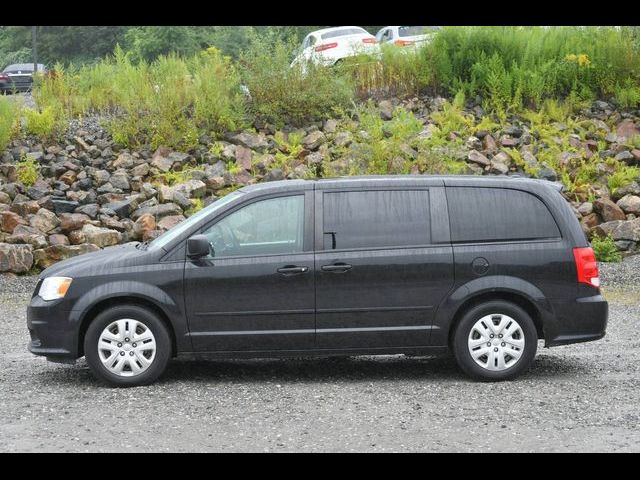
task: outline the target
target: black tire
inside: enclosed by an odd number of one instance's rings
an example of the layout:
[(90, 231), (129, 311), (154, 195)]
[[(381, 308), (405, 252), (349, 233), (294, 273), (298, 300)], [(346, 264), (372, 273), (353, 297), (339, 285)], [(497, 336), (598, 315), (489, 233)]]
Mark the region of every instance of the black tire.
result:
[[(510, 302), (499, 300), (494, 300), (477, 305), (466, 312), (457, 325), (453, 336), (452, 349), (459, 367), (468, 375), (477, 380), (490, 382), (508, 380), (515, 378), (529, 368), (536, 354), (538, 338), (536, 328), (530, 316), (520, 307)], [(468, 339), (474, 324), (483, 317), (492, 314), (500, 314), (507, 315), (516, 321), (521, 327), (525, 342), (522, 354), (518, 361), (505, 370), (489, 370), (477, 364), (469, 352)]]
[[(164, 372), (171, 357), (171, 341), (169, 333), (163, 322), (153, 313), (147, 309), (136, 305), (120, 305), (108, 309), (100, 313), (91, 323), (86, 333), (84, 341), (84, 351), (86, 360), (92, 372), (97, 379), (111, 386), (122, 387), (140, 386), (152, 383)], [(119, 376), (109, 371), (102, 363), (99, 356), (98, 347), (99, 338), (105, 328), (111, 323), (120, 319), (133, 319), (143, 323), (151, 332), (155, 338), (156, 346), (155, 356), (150, 366), (140, 374), (133, 376)]]

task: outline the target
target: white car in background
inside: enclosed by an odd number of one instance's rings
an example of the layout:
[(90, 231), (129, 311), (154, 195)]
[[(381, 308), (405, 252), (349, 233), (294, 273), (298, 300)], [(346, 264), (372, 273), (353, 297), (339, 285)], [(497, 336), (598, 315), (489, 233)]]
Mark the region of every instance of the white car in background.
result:
[(435, 26), (388, 26), (379, 30), (376, 36), (376, 40), (381, 44), (393, 44), (399, 47), (405, 47), (410, 46), (417, 47), (431, 40), (433, 36), (441, 27)]
[(304, 39), (298, 54), (290, 66), (299, 65), (304, 69), (304, 65), (309, 62), (319, 65), (330, 66), (335, 65), (345, 58), (363, 53), (375, 55), (379, 52), (376, 38), (364, 29), (356, 26), (344, 26), (322, 29), (309, 33)]

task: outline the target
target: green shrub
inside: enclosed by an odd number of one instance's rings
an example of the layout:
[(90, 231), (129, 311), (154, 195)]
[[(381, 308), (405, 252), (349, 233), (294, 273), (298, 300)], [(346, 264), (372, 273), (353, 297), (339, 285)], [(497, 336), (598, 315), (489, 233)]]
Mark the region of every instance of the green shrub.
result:
[(2, 152), (9, 144), (14, 137), (20, 125), (20, 108), (13, 101), (0, 97), (0, 152)]
[(606, 237), (600, 237), (596, 236), (592, 238), (591, 242), (597, 261), (604, 262), (619, 262), (622, 260), (622, 256), (618, 250), (612, 237), (610, 235)]
[(24, 186), (29, 187), (33, 185), (36, 181), (38, 177), (40, 169), (40, 165), (36, 160), (29, 156), (25, 154), (21, 159), (16, 165), (17, 178)]
[(354, 91), (351, 79), (336, 69), (307, 63), (304, 69), (297, 66), (290, 66), (298, 45), (294, 38), (284, 40), (277, 35), (267, 32), (261, 36), (253, 35), (248, 49), (241, 54), (239, 62), (243, 81), (250, 93), (251, 99), (249, 106), (251, 112), (261, 118), (280, 126), (286, 123), (301, 124), (306, 121), (323, 119), (333, 115), (337, 110), (347, 108), (354, 97)]
[(628, 166), (621, 162), (610, 161), (614, 169), (614, 173), (609, 176), (607, 180), (608, 186), (611, 192), (615, 193), (618, 188), (625, 186), (634, 181), (640, 180), (640, 167), (632, 166)]
[(157, 174), (157, 178), (161, 179), (166, 185), (171, 186), (178, 184), (184, 183), (193, 178), (193, 172), (199, 172), (204, 171), (204, 166), (196, 166), (194, 167), (187, 167), (182, 170), (178, 171), (171, 171)]
[(62, 133), (66, 127), (67, 123), (62, 110), (59, 105), (51, 104), (40, 111), (29, 109), (24, 109), (25, 121), (25, 127), (27, 134), (33, 135), (42, 140), (52, 140), (58, 135)]

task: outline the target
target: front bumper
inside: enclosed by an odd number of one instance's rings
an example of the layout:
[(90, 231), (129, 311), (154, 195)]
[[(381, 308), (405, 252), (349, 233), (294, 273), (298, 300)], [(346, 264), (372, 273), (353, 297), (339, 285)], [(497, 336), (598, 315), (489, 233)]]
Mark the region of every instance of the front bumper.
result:
[(545, 346), (549, 347), (598, 340), (605, 336), (608, 318), (608, 304), (601, 294), (589, 297), (579, 298), (572, 301), (562, 300), (551, 300), (550, 304), (555, 314), (553, 319), (545, 323)]
[(59, 359), (74, 359), (78, 357), (77, 332), (76, 325), (70, 322), (70, 311), (65, 309), (62, 301), (45, 301), (38, 296), (34, 296), (27, 309), (27, 324), (31, 339), (28, 348), (30, 352), (36, 355), (46, 356), (54, 360)]

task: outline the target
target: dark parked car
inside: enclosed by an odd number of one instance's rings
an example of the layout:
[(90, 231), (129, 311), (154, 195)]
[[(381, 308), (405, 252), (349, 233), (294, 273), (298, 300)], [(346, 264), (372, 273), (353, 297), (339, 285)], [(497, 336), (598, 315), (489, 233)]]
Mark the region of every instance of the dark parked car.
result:
[[(20, 92), (31, 90), (33, 82), (34, 68), (34, 63), (29, 64), (15, 64), (7, 66), (0, 74), (0, 92), (11, 92), (15, 91)], [(38, 73), (47, 74), (46, 67), (42, 64), (38, 64)]]
[(141, 385), (158, 379), (172, 356), (192, 354), (219, 357), (258, 357), (292, 355), (423, 354), (452, 350), (461, 369), (478, 380), (509, 380), (529, 368), (541, 338), (547, 347), (603, 338), (609, 308), (600, 293), (597, 263), (581, 227), (554, 183), (520, 178), (399, 176), (275, 182), (245, 187), (218, 200), (153, 241), (110, 248), (63, 261), (43, 271), (28, 310), (28, 326), (31, 336), (30, 351), (54, 361), (72, 361), (84, 355), (94, 375), (113, 385)]

